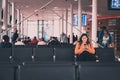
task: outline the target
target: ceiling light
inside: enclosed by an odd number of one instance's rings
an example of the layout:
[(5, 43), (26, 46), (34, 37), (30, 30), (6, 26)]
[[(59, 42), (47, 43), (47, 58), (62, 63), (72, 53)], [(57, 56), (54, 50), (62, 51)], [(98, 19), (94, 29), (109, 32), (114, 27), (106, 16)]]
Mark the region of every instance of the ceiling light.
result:
[(38, 12), (37, 8), (35, 11), (34, 9), (34, 12)]
[(27, 4), (26, 8), (30, 7), (28, 6)]
[(73, 1), (77, 1), (79, 0), (75, 0)]
[(58, 9), (58, 7), (54, 7), (54, 9)]

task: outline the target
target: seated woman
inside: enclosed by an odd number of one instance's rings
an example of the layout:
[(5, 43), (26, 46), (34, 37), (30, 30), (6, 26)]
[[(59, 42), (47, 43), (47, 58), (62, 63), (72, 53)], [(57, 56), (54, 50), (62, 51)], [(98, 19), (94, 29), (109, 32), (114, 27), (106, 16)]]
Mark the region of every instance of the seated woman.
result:
[(103, 37), (102, 38), (102, 42), (101, 42), (103, 47), (105, 48), (106, 47), (110, 47), (110, 46), (112, 42), (111, 36), (107, 30), (104, 30)]
[(88, 34), (82, 34), (79, 40), (76, 44), (75, 49), (75, 51), (74, 51), (77, 56), (77, 61), (95, 61), (96, 60), (95, 55), (95, 50), (92, 44), (93, 43), (90, 43), (89, 39), (87, 35)]

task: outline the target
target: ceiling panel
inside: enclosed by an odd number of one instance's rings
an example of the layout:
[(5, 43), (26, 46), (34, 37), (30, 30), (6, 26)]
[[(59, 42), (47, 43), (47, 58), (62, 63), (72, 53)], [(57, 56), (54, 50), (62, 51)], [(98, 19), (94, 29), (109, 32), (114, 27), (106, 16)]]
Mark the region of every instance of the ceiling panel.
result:
[[(26, 17), (32, 14), (32, 12), (33, 14), (35, 10), (39, 10), (40, 11), (34, 14), (34, 15), (29, 18), (30, 19), (54, 19), (56, 15), (57, 18), (58, 16), (53, 12), (55, 12), (60, 16), (62, 16), (63, 12), (64, 14), (65, 12), (66, 7), (68, 9), (70, 9), (70, 5), (71, 3), (73, 4), (74, 12), (75, 13), (77, 13), (77, 10), (78, 2), (73, 0), (9, 0), (9, 2), (15, 2), (16, 9), (20, 9), (21, 13), (25, 16), (23, 17)], [(108, 10), (107, 6), (108, 4), (107, 5), (107, 0), (98, 0), (98, 15), (103, 16), (118, 16), (120, 15), (120, 11), (114, 11)], [(91, 14), (92, 8), (91, 3), (92, 5), (92, 0), (81, 0), (82, 5), (82, 9), (84, 13), (85, 12), (89, 14)], [(48, 5), (45, 5), (50, 1), (52, 2)], [(35, 15), (38, 14), (37, 16)], [(44, 8), (41, 8), (42, 7)]]

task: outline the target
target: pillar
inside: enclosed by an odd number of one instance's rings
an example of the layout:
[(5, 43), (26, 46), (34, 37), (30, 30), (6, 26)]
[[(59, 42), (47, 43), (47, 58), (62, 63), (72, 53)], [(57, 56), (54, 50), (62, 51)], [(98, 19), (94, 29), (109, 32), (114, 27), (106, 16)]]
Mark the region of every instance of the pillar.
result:
[(21, 10), (17, 9), (17, 28), (19, 34), (20, 32), (20, 11)]
[(92, 0), (92, 42), (95, 48), (96, 46), (97, 48), (97, 42), (96, 44), (97, 40), (97, 0)]
[(73, 41), (73, 33), (72, 35), (73, 31), (73, 4), (70, 4), (70, 20), (71, 18), (70, 22), (71, 20), (70, 31), (70, 42), (72, 45)]
[(20, 17), (21, 21), (20, 29), (21, 33), (19, 34), (23, 35), (23, 14), (20, 14), (21, 19)]
[(68, 33), (68, 9), (66, 9), (65, 20), (66, 24), (65, 28), (66, 26), (65, 30), (66, 28), (65, 32), (67, 36), (68, 35), (67, 31)]
[(14, 2), (10, 3), (12, 4), (12, 20), (11, 24), (12, 28), (12, 32), (14, 32), (15, 24), (15, 3)]
[(7, 23), (8, 19), (7, 21), (8, 17), (7, 18), (8, 14), (7, 16), (8, 12), (8, 0), (2, 0), (2, 4), (3, 14), (3, 23), (2, 30), (6, 30), (7, 28)]
[(78, 23), (79, 31), (79, 35), (77, 36), (81, 36), (82, 32), (82, 9), (81, 4), (81, 0), (78, 0)]

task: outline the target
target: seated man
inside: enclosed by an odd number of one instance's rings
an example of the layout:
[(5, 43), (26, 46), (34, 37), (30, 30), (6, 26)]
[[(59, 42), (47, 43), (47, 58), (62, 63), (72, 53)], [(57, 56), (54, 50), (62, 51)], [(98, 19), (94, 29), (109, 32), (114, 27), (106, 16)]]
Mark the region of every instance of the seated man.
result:
[(0, 47), (3, 48), (11, 48), (12, 46), (12, 45), (9, 41), (9, 37), (6, 35), (3, 36), (3, 40), (0, 44)]

